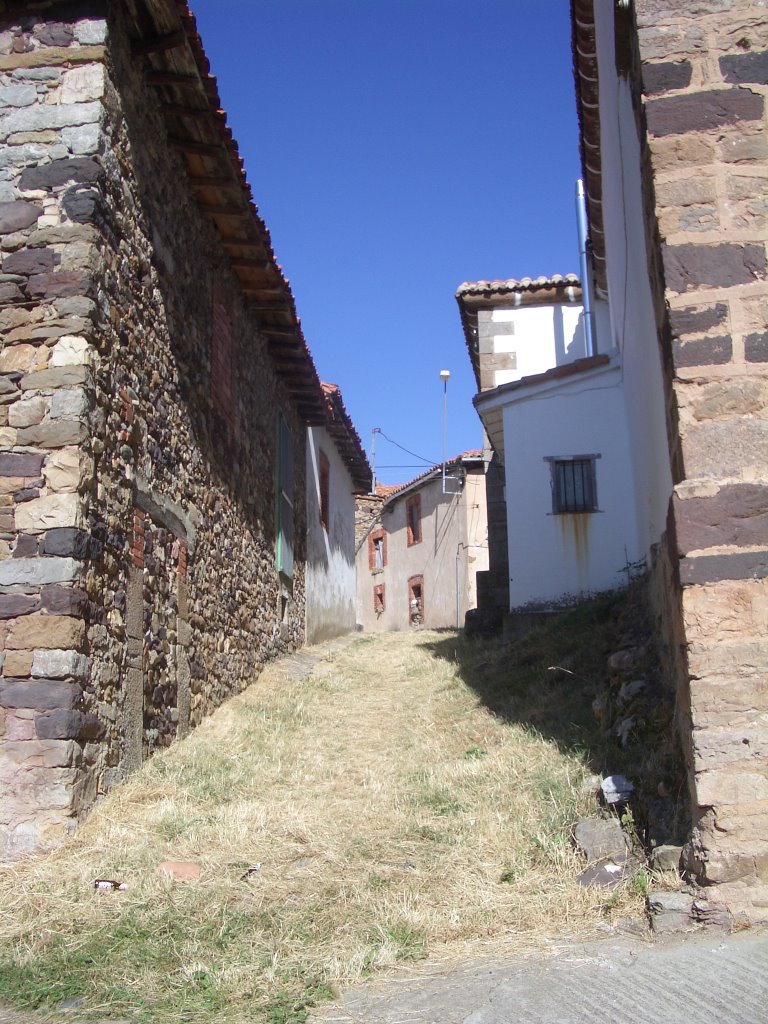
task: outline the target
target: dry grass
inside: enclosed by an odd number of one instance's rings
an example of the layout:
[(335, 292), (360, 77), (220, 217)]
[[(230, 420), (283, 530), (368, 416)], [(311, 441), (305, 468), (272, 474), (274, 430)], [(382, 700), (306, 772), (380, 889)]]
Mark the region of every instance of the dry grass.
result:
[[(147, 763), (141, 772), (106, 798), (69, 843), (55, 854), (0, 870), (0, 996), (21, 1005), (49, 1007), (68, 997), (82, 997), (85, 1010), (154, 1021), (302, 1021), (306, 1005), (379, 968), (423, 957), (454, 958), (529, 948), (542, 940), (593, 929), (606, 913), (607, 894), (579, 888), (570, 837), (573, 821), (594, 809), (581, 784), (588, 769), (571, 736), (537, 722), (535, 708), (567, 708), (574, 681), (543, 679), (540, 664), (524, 644), (514, 656), (496, 642), (473, 645), (454, 635), (423, 632), (358, 638), (338, 654), (323, 651), (309, 679), (293, 680), (280, 662), (267, 669), (255, 685), (221, 709), (186, 740)], [(165, 859), (197, 861), (203, 869), (199, 882), (186, 883), (158, 877), (155, 866)], [(95, 877), (119, 878), (129, 883), (127, 892), (93, 892)], [(634, 898), (625, 892), (608, 902), (619, 908)], [(262, 867), (242, 881), (244, 870), (256, 862)], [(508, 696), (506, 712), (499, 703), (499, 686)]]

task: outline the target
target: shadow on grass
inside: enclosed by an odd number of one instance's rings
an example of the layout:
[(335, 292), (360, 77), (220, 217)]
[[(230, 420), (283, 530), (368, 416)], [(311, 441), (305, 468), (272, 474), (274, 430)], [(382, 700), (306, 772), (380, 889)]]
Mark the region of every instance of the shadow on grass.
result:
[(454, 634), (425, 645), (432, 654), (458, 665), (460, 677), (494, 715), (506, 721), (518, 723), (555, 742), (563, 751), (580, 755), (593, 771), (601, 774), (620, 771), (623, 751), (601, 729), (592, 708), (593, 701), (607, 686), (607, 659), (618, 644), (617, 619), (627, 600), (626, 593), (620, 592), (602, 596), (549, 618), (519, 639), (505, 642), (500, 638), (472, 638)]

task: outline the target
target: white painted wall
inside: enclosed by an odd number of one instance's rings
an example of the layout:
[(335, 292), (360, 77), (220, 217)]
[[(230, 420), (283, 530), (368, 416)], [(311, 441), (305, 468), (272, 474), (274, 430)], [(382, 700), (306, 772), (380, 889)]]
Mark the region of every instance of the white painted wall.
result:
[[(458, 494), (443, 494), (441, 477), (431, 480), (385, 504), (380, 525), (387, 533), (387, 562), (383, 570), (370, 570), (367, 539), (360, 549), (357, 558), (358, 620), (365, 630), (379, 632), (409, 629), (408, 579), (419, 574), (424, 578), (424, 626), (428, 628), (454, 627), (463, 625), (466, 610), (476, 606), (476, 572), (488, 568), (487, 511), (483, 471), (469, 473)], [(415, 492), (421, 496), (422, 542), (409, 546), (407, 541), (406, 500)], [(373, 587), (384, 584), (385, 590), (385, 611), (379, 615), (374, 614)], [(455, 490), (460, 486), (456, 480), (448, 480), (446, 489)]]
[(664, 533), (672, 484), (666, 426), (661, 360), (649, 280), (642, 199), (641, 154), (629, 87), (615, 72), (614, 43), (614, 4), (595, 4), (596, 40), (600, 71), (599, 88), (602, 174), (602, 200), (612, 341), (599, 349), (619, 348), (624, 368), (626, 412), (638, 504), (636, 512), (638, 549), (645, 555)]
[[(627, 581), (625, 566), (639, 557), (630, 444), (626, 424), (620, 366), (615, 363), (570, 378), (528, 388), (506, 402), (503, 413), (506, 456), (506, 484), (510, 577), (510, 607), (551, 606), (566, 600), (617, 587)], [(590, 454), (598, 454), (596, 469), (599, 512), (559, 515), (552, 513), (551, 468), (545, 457), (569, 458)]]
[[(306, 584), (306, 643), (313, 643), (352, 631), (356, 625), (355, 590), (355, 507), (352, 480), (327, 430), (322, 427), (309, 427), (307, 431), (307, 561)], [(325, 453), (330, 465), (329, 484), (330, 500), (328, 531), (320, 523), (319, 450)]]
[(493, 354), (514, 353), (516, 358), (516, 369), (495, 371), (494, 387), (573, 361), (586, 355), (583, 325), (583, 307), (579, 304), (560, 304), (498, 308), (492, 311), (492, 323), (513, 323), (513, 332), (493, 336)]

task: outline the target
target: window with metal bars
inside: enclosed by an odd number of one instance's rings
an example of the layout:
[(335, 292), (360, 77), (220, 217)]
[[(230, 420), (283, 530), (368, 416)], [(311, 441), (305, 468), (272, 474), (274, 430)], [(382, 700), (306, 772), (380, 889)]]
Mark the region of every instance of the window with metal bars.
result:
[(548, 457), (552, 478), (552, 510), (554, 514), (579, 513), (597, 511), (596, 460), (599, 455), (581, 455), (566, 459)]

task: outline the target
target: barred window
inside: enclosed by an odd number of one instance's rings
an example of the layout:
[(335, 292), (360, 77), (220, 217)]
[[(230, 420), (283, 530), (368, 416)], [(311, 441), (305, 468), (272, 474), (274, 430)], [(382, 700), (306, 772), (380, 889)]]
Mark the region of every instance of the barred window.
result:
[(550, 462), (552, 491), (552, 510), (554, 514), (593, 512), (598, 510), (596, 476), (596, 460), (600, 455), (582, 455), (566, 459), (551, 457), (546, 458)]

